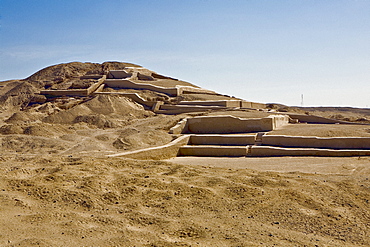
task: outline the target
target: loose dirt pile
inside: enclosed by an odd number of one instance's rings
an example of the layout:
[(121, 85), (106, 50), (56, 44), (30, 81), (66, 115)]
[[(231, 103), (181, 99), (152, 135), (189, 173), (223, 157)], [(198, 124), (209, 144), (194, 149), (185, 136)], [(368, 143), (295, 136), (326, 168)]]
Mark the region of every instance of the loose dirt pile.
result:
[(125, 120), (129, 122), (129, 119), (138, 119), (155, 115), (152, 112), (144, 110), (143, 106), (140, 105), (125, 97), (115, 96), (100, 95), (82, 104), (78, 105), (68, 110), (59, 112), (47, 117), (42, 121), (49, 123), (70, 124), (81, 122), (85, 122), (91, 125), (94, 125), (99, 128), (109, 128), (118, 127), (120, 124), (116, 121), (120, 121), (124, 125)]

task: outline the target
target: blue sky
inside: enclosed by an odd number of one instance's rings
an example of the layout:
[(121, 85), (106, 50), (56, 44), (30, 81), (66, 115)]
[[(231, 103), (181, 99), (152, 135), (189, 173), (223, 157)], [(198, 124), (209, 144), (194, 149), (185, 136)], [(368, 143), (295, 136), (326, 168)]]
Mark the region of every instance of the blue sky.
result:
[(300, 105), (303, 93), (305, 106), (347, 106), (370, 107), (370, 0), (242, 0), (189, 0), (185, 1), (175, 0), (78, 0), (0, 0), (0, 80), (24, 78), (49, 65), (74, 61), (89, 62), (119, 61), (136, 63), (162, 74), (178, 78), (215, 91), (253, 101), (281, 103), (289, 105)]

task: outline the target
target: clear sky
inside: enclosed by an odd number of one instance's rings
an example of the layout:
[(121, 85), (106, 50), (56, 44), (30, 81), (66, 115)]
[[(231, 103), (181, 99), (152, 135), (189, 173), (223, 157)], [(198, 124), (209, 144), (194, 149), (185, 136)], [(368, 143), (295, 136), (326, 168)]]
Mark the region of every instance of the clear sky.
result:
[(218, 92), (258, 102), (300, 105), (303, 93), (305, 106), (345, 106), (370, 107), (370, 0), (185, 0), (15, 0), (0, 0), (0, 81), (24, 78), (49, 65), (74, 61), (89, 62), (119, 61), (136, 63), (159, 73), (175, 77)]

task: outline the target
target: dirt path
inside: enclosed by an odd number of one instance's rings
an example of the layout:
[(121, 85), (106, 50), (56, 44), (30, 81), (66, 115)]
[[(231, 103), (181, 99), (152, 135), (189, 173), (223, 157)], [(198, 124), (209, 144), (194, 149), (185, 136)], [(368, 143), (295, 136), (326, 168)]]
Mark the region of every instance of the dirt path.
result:
[(214, 167), (236, 169), (251, 169), (261, 171), (288, 172), (299, 172), (308, 173), (327, 174), (350, 175), (357, 173), (361, 173), (365, 172), (369, 173), (370, 169), (370, 157), (344, 157), (278, 157), (256, 158), (247, 158), (243, 157), (239, 158), (226, 158), (204, 157), (178, 157), (167, 160), (168, 161), (184, 165)]

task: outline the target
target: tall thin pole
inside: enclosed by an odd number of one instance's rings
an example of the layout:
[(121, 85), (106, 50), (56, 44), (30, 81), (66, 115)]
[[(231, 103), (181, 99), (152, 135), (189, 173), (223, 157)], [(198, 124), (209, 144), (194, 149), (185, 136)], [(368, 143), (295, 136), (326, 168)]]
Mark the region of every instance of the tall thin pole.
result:
[(304, 97), (302, 93), (301, 95), (301, 104), (302, 108), (304, 104)]

